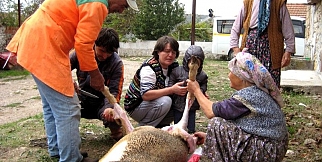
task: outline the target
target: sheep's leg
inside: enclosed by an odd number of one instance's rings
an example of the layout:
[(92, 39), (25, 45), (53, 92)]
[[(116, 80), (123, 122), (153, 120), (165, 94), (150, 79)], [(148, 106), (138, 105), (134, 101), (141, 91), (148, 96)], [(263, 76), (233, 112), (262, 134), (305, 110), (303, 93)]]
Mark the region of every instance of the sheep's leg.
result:
[[(193, 102), (194, 101), (190, 101), (192, 100), (187, 98), (186, 101), (184, 111), (182, 117), (178, 123), (177, 124), (179, 127), (185, 130), (186, 130), (188, 123), (188, 117), (190, 108)], [(191, 94), (189, 93), (189, 91), (187, 95)]]
[(132, 132), (134, 128), (130, 122), (126, 112), (121, 108), (119, 104), (115, 103), (114, 106), (114, 110), (113, 114), (114, 118), (118, 123), (120, 126), (121, 124), (124, 130), (125, 128), (125, 133), (128, 134)]
[[(188, 117), (190, 108), (195, 99), (194, 95), (188, 92), (185, 106), (182, 118), (181, 119), (177, 124), (170, 126), (163, 127), (162, 130), (168, 131), (170, 134), (174, 135), (179, 136), (187, 142), (189, 146), (189, 152), (192, 153), (196, 148), (196, 146), (197, 138), (190, 135), (186, 130), (188, 123)], [(197, 71), (200, 65), (200, 62), (196, 57), (192, 56), (188, 66), (189, 66), (189, 79), (193, 81), (197, 80), (196, 79)]]
[[(195, 96), (192, 94), (188, 92), (185, 106), (182, 118), (181, 119), (178, 123), (178, 126), (183, 129), (186, 129), (188, 124), (188, 117), (190, 108), (192, 105), (195, 99)], [(192, 55), (190, 61), (188, 65), (189, 67), (189, 79), (193, 81), (197, 80), (196, 79), (197, 71), (200, 65), (200, 61), (196, 57)]]
[(125, 133), (128, 134), (133, 131), (134, 128), (130, 122), (128, 116), (127, 118), (127, 114), (122, 108), (116, 101), (115, 97), (109, 92), (109, 88), (105, 86), (103, 91), (102, 92), (106, 98), (107, 98), (110, 103), (114, 105), (113, 114), (114, 118), (119, 125), (122, 125), (122, 128), (125, 129)]

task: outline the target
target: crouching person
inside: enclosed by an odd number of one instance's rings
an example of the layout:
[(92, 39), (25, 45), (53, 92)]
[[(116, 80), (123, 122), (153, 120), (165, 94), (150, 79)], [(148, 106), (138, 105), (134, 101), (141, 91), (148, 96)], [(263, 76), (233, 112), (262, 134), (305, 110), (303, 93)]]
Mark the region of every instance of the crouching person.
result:
[[(74, 50), (74, 52), (70, 53), (70, 58), (71, 66), (72, 70), (77, 69), (76, 73), (79, 85), (79, 88), (76, 84), (75, 88), (78, 93), (78, 96), (81, 103), (81, 117), (88, 119), (97, 119), (102, 120), (105, 127), (109, 127), (112, 139), (118, 140), (123, 137), (121, 126), (118, 125), (113, 118), (113, 109), (114, 105), (110, 104), (109, 102), (101, 92), (94, 89), (90, 86), (90, 82), (91, 78), (87, 71), (81, 71), (79, 67), (79, 63), (77, 60), (77, 54)], [(99, 70), (103, 76), (105, 80), (105, 84), (109, 89), (111, 94), (113, 94), (119, 104), (122, 91), (124, 79), (124, 66), (122, 61), (117, 52), (117, 50), (119, 47), (119, 37), (117, 33), (114, 29), (108, 28), (102, 28), (95, 42), (94, 49), (95, 53), (95, 57)], [(81, 89), (95, 95), (99, 98), (96, 98), (79, 93), (79, 89)]]
[(153, 126), (159, 128), (169, 125), (173, 120), (173, 111), (170, 110), (172, 102), (170, 95), (175, 94), (181, 95), (185, 95), (187, 91), (186, 87), (182, 87), (183, 82), (177, 83), (168, 88), (168, 82), (170, 73), (174, 68), (180, 66), (176, 60), (179, 55), (179, 44), (174, 38), (167, 36), (163, 36), (157, 40), (156, 44), (152, 53), (152, 57), (144, 61), (136, 72), (130, 85), (125, 96), (124, 105), (125, 110), (127, 111), (131, 118), (138, 122), (140, 126), (147, 125)]

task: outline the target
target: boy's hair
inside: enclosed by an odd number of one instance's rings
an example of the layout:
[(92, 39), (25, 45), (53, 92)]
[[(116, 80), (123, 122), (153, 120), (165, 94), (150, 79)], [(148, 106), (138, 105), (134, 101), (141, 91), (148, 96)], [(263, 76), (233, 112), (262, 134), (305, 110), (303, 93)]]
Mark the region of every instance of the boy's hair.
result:
[(157, 41), (152, 54), (158, 61), (159, 57), (158, 53), (164, 50), (166, 46), (166, 44), (168, 44), (169, 42), (171, 49), (172, 47), (172, 50), (176, 52), (176, 58), (180, 57), (179, 56), (179, 44), (173, 37), (167, 36), (162, 36), (164, 37), (160, 37)]
[(119, 38), (118, 34), (114, 29), (110, 28), (102, 28), (100, 32), (99, 33), (98, 37), (95, 42), (95, 44), (96, 46), (105, 48), (106, 52), (110, 53), (117, 52), (117, 49), (120, 47), (119, 42)]

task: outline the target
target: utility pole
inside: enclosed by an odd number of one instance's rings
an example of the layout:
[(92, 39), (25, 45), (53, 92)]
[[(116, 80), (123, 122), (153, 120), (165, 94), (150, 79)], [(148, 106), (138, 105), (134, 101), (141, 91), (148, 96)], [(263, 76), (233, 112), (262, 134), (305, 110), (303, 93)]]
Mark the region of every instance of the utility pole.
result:
[(20, 0), (18, 0), (18, 24), (19, 28), (21, 24), (21, 11), (20, 4)]
[(193, 0), (192, 7), (192, 19), (191, 34), (191, 45), (194, 45), (195, 41), (195, 24), (196, 10), (196, 0)]

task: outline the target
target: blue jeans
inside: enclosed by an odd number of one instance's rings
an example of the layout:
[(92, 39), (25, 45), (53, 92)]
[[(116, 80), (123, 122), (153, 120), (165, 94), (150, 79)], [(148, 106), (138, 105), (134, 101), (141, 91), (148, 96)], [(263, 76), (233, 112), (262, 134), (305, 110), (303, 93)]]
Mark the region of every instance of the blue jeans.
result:
[(60, 155), (60, 162), (78, 162), (82, 160), (82, 156), (79, 150), (81, 142), (79, 131), (80, 118), (81, 116), (80, 111), (80, 107), (78, 98), (76, 94), (72, 97), (66, 96), (56, 91), (45, 84), (33, 75), (33, 77), (36, 83), (42, 100), (43, 107), (43, 111), (48, 147), (49, 156), (53, 156)]

